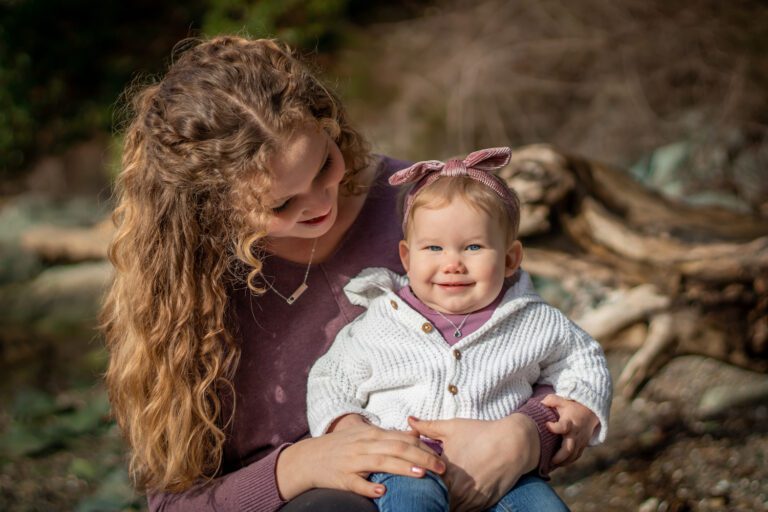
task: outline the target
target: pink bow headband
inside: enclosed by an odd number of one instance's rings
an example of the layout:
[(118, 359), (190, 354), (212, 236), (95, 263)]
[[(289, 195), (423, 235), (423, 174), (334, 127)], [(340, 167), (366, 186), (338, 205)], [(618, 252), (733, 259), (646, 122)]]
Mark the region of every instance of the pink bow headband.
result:
[(511, 149), (507, 147), (499, 147), (480, 150), (470, 153), (464, 160), (452, 159), (444, 163), (436, 160), (421, 161), (393, 174), (389, 179), (390, 185), (401, 185), (411, 183), (417, 183), (406, 195), (403, 217), (403, 231), (405, 232), (406, 224), (413, 201), (420, 190), (442, 177), (452, 177), (465, 176), (482, 183), (490, 188), (500, 196), (511, 215), (515, 216), (518, 208), (518, 200), (516, 196), (501, 179), (491, 172), (506, 166), (509, 162), (511, 157)]

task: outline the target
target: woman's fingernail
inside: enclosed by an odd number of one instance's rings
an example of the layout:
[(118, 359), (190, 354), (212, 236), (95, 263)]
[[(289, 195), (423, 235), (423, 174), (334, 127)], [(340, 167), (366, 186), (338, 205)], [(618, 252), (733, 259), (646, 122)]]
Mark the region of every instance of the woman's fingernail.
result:
[(416, 466), (412, 466), (411, 468), (411, 472), (417, 474), (421, 475), (424, 473), (424, 469), (420, 467)]
[(385, 491), (386, 490), (382, 487), (375, 487), (374, 492), (379, 495), (383, 495)]

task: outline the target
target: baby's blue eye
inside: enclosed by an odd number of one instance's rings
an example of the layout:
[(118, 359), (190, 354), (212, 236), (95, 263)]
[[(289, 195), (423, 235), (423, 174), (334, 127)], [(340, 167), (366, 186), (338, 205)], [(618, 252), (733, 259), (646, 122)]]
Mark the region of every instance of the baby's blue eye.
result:
[(470, 251), (476, 251), (481, 249), (481, 246), (478, 244), (471, 244), (467, 246), (466, 249)]
[(442, 249), (440, 246), (435, 245), (431, 245), (426, 247), (427, 250), (432, 251), (434, 252), (439, 251)]

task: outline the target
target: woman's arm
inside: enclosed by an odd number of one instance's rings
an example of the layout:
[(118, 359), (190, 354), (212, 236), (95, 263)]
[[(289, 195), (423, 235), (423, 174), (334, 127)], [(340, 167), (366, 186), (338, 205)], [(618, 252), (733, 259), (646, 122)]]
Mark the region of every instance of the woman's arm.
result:
[(275, 471), (276, 463), (282, 452), (288, 445), (284, 445), (263, 458), (245, 467), (217, 478), (208, 484), (197, 486), (180, 493), (162, 492), (148, 495), (149, 510), (153, 512), (158, 511), (172, 512), (179, 511), (203, 511), (234, 512), (238, 511), (271, 512), (278, 510), (285, 502), (281, 497), (278, 490)]
[(364, 479), (371, 472), (385, 472), (416, 477), (423, 476), (425, 469), (440, 474), (445, 472), (446, 464), (415, 436), (404, 432), (386, 431), (362, 422), (317, 438), (308, 438), (291, 445), (284, 445), (266, 457), (239, 470), (218, 478), (206, 485), (202, 485), (180, 493), (157, 493), (149, 496), (149, 511), (206, 511), (215, 510), (219, 512), (241, 511), (270, 512), (278, 510), (285, 502), (312, 488), (331, 488), (351, 491), (372, 498), (383, 495), (383, 488)]

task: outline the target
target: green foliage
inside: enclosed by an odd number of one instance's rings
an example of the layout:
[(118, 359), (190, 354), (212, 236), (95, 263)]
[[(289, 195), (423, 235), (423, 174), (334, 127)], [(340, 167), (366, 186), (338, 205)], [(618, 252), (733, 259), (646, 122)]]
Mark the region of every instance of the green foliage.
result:
[(10, 411), (11, 421), (7, 428), (0, 437), (0, 452), (4, 457), (13, 458), (25, 455), (35, 455), (51, 449), (63, 447), (77, 437), (94, 431), (107, 423), (106, 419), (109, 411), (109, 406), (106, 395), (102, 393), (91, 396), (86, 395), (84, 400), (76, 404), (60, 404), (53, 396), (38, 390), (27, 389), (17, 392)]
[(143, 499), (136, 495), (131, 486), (128, 474), (124, 466), (121, 466), (113, 469), (102, 478), (99, 486), (95, 493), (81, 501), (76, 508), (76, 512), (98, 512), (108, 510), (126, 510), (139, 509), (143, 503)]
[(175, 42), (188, 35), (196, 19), (202, 19), (203, 0), (191, 0), (174, 4), (141, 0), (130, 2), (106, 2), (99, 0), (64, 0), (56, 3), (46, 0), (26, 0), (0, 3), (0, 178), (11, 177), (29, 165), (36, 155), (55, 153), (95, 131), (110, 131), (113, 104), (134, 73), (153, 73), (161, 70), (163, 62)]
[(352, 0), (197, 0), (112, 2), (99, 0), (26, 0), (0, 2), (0, 179), (18, 175), (21, 170), (29, 167), (37, 155), (57, 153), (72, 143), (95, 132), (113, 130), (113, 108), (120, 94), (136, 75), (145, 76), (161, 73), (175, 43), (184, 38), (201, 34), (209, 36), (225, 33), (247, 34), (256, 37), (277, 37), (300, 49), (332, 50), (337, 46), (350, 19), (363, 3)]
[(203, 32), (208, 35), (227, 33), (245, 33), (255, 37), (276, 37), (296, 47), (303, 48), (319, 47), (326, 50), (337, 41), (343, 29), (344, 23), (348, 20), (350, 0), (265, 0), (254, 2), (239, 0), (209, 0), (209, 7), (203, 21)]

